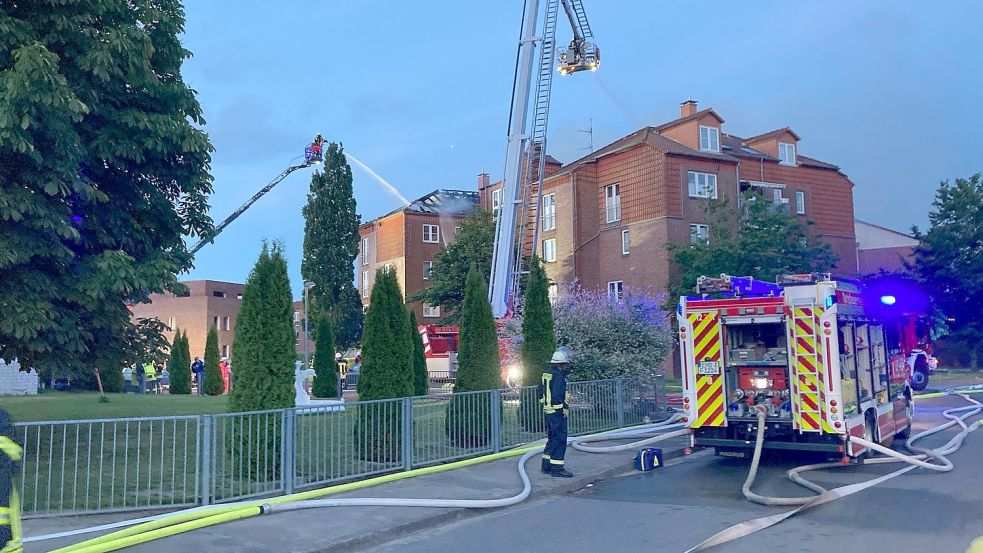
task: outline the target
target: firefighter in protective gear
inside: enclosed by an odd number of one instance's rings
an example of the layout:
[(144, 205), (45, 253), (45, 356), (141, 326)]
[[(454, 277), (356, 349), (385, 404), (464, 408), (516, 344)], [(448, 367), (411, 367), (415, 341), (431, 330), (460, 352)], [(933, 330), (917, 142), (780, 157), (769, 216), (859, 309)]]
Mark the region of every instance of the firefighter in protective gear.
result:
[(10, 438), (13, 434), (12, 422), (6, 411), (0, 408), (0, 553), (18, 553), (22, 551), (19, 501), (13, 478), (21, 459), (21, 447)]
[(574, 475), (567, 470), (564, 465), (568, 433), (567, 420), (569, 413), (569, 406), (566, 400), (567, 375), (570, 367), (571, 353), (569, 349), (564, 346), (555, 351), (552, 357), (548, 371), (543, 373), (541, 382), (539, 386), (539, 400), (543, 408), (547, 433), (547, 443), (544, 449), (542, 460), (542, 471), (554, 477), (570, 478)]

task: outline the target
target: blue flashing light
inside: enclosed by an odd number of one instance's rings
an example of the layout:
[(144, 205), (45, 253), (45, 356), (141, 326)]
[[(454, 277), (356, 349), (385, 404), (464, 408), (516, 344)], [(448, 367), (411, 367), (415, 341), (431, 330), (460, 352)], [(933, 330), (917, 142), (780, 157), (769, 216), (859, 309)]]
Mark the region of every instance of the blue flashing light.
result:
[(831, 306), (835, 304), (835, 295), (831, 295), (826, 297), (824, 303), (825, 309), (829, 309)]
[(894, 295), (882, 295), (880, 298), (881, 303), (888, 306), (893, 306), (898, 301)]

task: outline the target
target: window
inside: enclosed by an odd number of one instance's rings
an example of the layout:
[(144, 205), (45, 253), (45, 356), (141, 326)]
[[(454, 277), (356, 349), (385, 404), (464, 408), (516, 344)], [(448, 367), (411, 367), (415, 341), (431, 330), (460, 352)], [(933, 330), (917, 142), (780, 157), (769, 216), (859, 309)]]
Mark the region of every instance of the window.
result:
[(461, 232), (462, 227), (460, 226), (456, 226), (455, 229), (455, 236)]
[(429, 280), (430, 276), (433, 266), (433, 261), (423, 261), (423, 280)]
[(709, 229), (708, 225), (702, 224), (689, 224), (690, 232), (690, 238), (691, 244), (705, 244), (709, 242)]
[(211, 325), (217, 329), (218, 329), (219, 325), (219, 318), (218, 316), (214, 316), (213, 319), (213, 325)]
[(706, 198), (717, 199), (717, 177), (715, 174), (696, 172), (688, 172), (688, 193), (690, 198)]
[(609, 281), (607, 284), (608, 294), (609, 298), (616, 299), (621, 299), (623, 295), (623, 281)]
[(621, 209), (620, 184), (613, 184), (605, 187), (605, 204), (606, 222), (610, 223), (621, 220)]
[(796, 157), (795, 144), (785, 143), (779, 143), (779, 159), (781, 164), (788, 165), (796, 165)]
[(362, 249), (361, 247), (362, 265), (366, 267), (369, 263), (368, 253), (369, 247), (369, 242), (368, 238), (362, 238)]
[(548, 288), (548, 297), (551, 304), (555, 304), (558, 296), (558, 288), (557, 284), (550, 284)]
[(715, 127), (700, 126), (700, 150), (715, 152), (719, 152), (719, 129)]
[(497, 189), (492, 191), (492, 211), (493, 217), (497, 217), (499, 211), (501, 207), (502, 189)]
[(435, 318), (440, 317), (440, 306), (430, 306), (426, 304), (423, 304), (423, 316), (426, 318)]
[(543, 210), (542, 215), (542, 230), (545, 231), (553, 230), (556, 228), (555, 209), (555, 194), (545, 194), (542, 199), (542, 206)]
[(222, 357), (229, 357), (229, 345), (224, 343), (221, 347), (221, 352)]
[(365, 298), (369, 297), (368, 273), (368, 271), (362, 271), (361, 286), (362, 284), (362, 297)]
[(629, 232), (628, 228), (621, 231), (622, 254), (625, 255), (629, 254), (630, 250), (630, 241)]
[(227, 316), (222, 318), (222, 329), (226, 331), (230, 330), (230, 317)]
[(299, 325), (300, 323), (300, 312), (295, 310), (293, 319), (294, 325)]
[(804, 192), (800, 191), (795, 191), (796, 207), (796, 213), (801, 215), (806, 213), (805, 208), (805, 196)]
[(237, 293), (236, 298), (238, 300), (242, 300), (243, 298), (243, 294), (241, 293)]
[(226, 297), (226, 293), (223, 291), (213, 291), (212, 295), (215, 297), (224, 298)]
[(176, 317), (170, 316), (172, 317), (168, 317), (167, 328), (170, 330), (174, 330), (176, 327)]
[(424, 224), (423, 227), (423, 241), (426, 243), (439, 243), (439, 225), (434, 225)]
[(551, 263), (556, 261), (556, 239), (549, 239), (543, 241), (542, 245), (543, 249), (543, 261)]

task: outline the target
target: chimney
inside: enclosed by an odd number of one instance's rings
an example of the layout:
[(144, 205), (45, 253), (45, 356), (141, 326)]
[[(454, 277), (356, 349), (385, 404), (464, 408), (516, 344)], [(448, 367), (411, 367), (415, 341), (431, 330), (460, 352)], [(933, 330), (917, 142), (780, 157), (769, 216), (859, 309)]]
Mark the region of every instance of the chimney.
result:
[(680, 117), (686, 117), (695, 114), (698, 110), (698, 102), (692, 99), (688, 99), (680, 104)]
[(490, 176), (487, 172), (482, 172), (478, 174), (477, 183), (478, 189), (480, 190), (489, 186), (490, 184)]

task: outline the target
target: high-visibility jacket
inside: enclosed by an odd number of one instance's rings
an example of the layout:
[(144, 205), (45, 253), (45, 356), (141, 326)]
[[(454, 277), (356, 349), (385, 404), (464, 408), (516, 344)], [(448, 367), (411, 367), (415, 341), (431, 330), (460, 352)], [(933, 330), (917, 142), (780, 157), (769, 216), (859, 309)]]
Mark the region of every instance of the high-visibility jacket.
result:
[(542, 373), (541, 382), (539, 388), (539, 400), (543, 408), (544, 414), (550, 414), (560, 411), (564, 411), (569, 408), (566, 399), (566, 389), (567, 385), (565, 373), (558, 368), (551, 366), (547, 372)]
[(151, 363), (148, 363), (144, 365), (145, 380), (149, 381), (157, 379), (155, 366)]
[(8, 414), (0, 407), (0, 553), (20, 553), (22, 549), (22, 535), (20, 521), (20, 508), (19, 501), (13, 478), (21, 459), (21, 447), (11, 439), (13, 428)]

